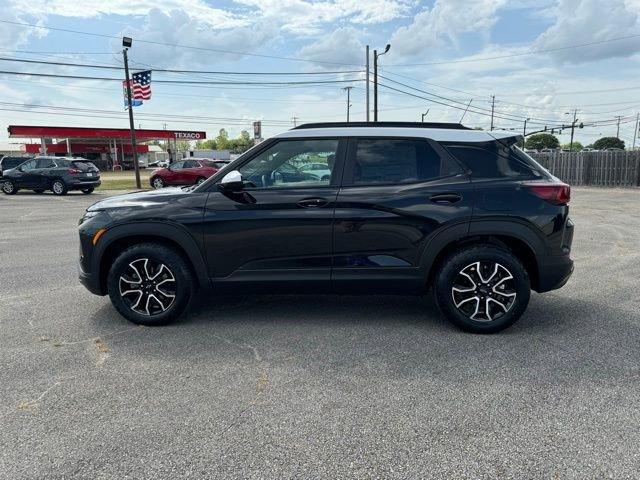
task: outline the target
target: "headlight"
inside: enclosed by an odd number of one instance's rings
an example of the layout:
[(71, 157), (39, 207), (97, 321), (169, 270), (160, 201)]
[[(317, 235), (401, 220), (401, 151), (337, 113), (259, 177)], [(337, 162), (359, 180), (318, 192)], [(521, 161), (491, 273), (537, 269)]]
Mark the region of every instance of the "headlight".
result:
[(79, 220), (78, 225), (80, 225), (86, 221), (102, 213), (102, 211), (98, 210), (96, 211), (86, 211), (82, 218)]

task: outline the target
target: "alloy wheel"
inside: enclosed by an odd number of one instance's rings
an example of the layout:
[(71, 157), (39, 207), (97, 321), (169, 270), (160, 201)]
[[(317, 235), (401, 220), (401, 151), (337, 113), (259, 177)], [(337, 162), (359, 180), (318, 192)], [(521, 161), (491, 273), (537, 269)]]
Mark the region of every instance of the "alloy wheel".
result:
[(64, 189), (64, 185), (59, 181), (55, 181), (52, 186), (52, 189), (55, 194), (60, 195), (63, 193)]
[(160, 178), (156, 178), (153, 182), (153, 186), (155, 189), (159, 189), (164, 187), (164, 183)]
[(119, 292), (126, 305), (136, 313), (147, 316), (152, 316), (162, 314), (170, 308), (175, 301), (177, 285), (173, 272), (163, 263), (147, 258), (139, 258), (129, 263), (119, 279)]
[(6, 181), (8, 182), (4, 182), (2, 188), (5, 193), (9, 194), (13, 193), (14, 187), (14, 186), (12, 182)]
[(489, 261), (478, 261), (463, 268), (456, 276), (451, 289), (451, 293), (454, 305), (461, 313), (472, 320), (488, 322), (498, 319), (509, 311), (513, 306), (517, 296), (514, 276), (507, 268), (497, 262)]

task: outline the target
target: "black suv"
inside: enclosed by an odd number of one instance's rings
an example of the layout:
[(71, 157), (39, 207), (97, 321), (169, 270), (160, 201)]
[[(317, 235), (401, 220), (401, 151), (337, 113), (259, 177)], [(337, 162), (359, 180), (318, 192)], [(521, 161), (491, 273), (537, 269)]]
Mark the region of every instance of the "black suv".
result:
[[(433, 286), (438, 306), (448, 319), (465, 330), (488, 333), (502, 330), (517, 320), (526, 309), (531, 289), (542, 293), (565, 285), (574, 267), (569, 257), (574, 227), (568, 216), (570, 189), (514, 145), (521, 137), (507, 132), (473, 130), (454, 124), (362, 123), (343, 124), (307, 124), (258, 144), (200, 186), (167, 189), (112, 197), (90, 207), (80, 222), (80, 280), (93, 294), (109, 295), (116, 309), (131, 322), (148, 325), (164, 324), (180, 316), (199, 289), (217, 294), (242, 292), (372, 294), (423, 294)], [(290, 169), (302, 169), (309, 163), (325, 165), (331, 176), (318, 178), (287, 176)]]
[(40, 193), (50, 189), (55, 195), (66, 195), (69, 190), (80, 190), (86, 194), (90, 194), (101, 184), (99, 170), (94, 164), (83, 158), (69, 157), (54, 157), (40, 156), (26, 161), (3, 175), (2, 180), (2, 189), (5, 194), (15, 194), (20, 189), (28, 189)]

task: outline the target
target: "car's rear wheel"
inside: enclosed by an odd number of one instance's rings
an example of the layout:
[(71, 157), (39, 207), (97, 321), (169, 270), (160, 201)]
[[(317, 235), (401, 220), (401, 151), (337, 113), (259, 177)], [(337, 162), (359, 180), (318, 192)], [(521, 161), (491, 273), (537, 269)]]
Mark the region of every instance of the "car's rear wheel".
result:
[(437, 275), (435, 287), (438, 306), (446, 318), (461, 329), (476, 333), (495, 333), (508, 327), (518, 320), (526, 309), (530, 295), (530, 283), (527, 271), (517, 257), (508, 250), (489, 245), (481, 245), (463, 249), (455, 253), (445, 260)]
[(2, 190), (5, 194), (10, 195), (17, 193), (18, 189), (15, 183), (11, 180), (5, 180), (2, 186)]
[(66, 195), (68, 191), (66, 184), (62, 181), (63, 180), (57, 179), (52, 182), (51, 187), (52, 192), (56, 195), (61, 196)]
[(89, 188), (86, 188), (81, 190), (83, 194), (88, 194), (86, 195), (93, 193), (94, 189), (93, 187)]
[(158, 177), (154, 177), (151, 181), (151, 186), (155, 189), (157, 189), (164, 188), (166, 185), (165, 181), (162, 178)]
[(182, 314), (189, 304), (195, 285), (194, 279), (187, 263), (176, 251), (163, 245), (151, 243), (143, 243), (128, 248), (117, 257), (108, 274), (107, 287), (111, 301), (119, 313), (133, 323), (151, 326), (157, 326), (167, 324)]

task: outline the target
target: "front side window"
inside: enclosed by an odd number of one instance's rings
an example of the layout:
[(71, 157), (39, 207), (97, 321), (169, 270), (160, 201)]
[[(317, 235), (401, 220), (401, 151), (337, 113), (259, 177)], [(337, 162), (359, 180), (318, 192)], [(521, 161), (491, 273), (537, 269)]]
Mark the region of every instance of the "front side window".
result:
[(180, 170), (184, 168), (184, 163), (186, 162), (178, 162), (171, 165), (170, 164), (170, 169), (175, 171), (176, 170)]
[(25, 163), (21, 166), (21, 170), (23, 171), (27, 171), (34, 170), (36, 167), (36, 160), (32, 160)]
[(448, 158), (440, 156), (427, 141), (418, 139), (358, 139), (356, 144), (353, 177), (353, 184), (387, 184), (419, 182), (460, 173), (459, 167)]
[[(238, 169), (245, 181), (249, 182), (247, 188), (274, 188), (324, 186), (329, 184), (335, 161), (339, 141), (335, 139), (322, 139), (318, 140), (283, 140), (268, 148), (244, 165)], [(310, 171), (304, 167), (311, 163), (322, 164), (326, 169), (321, 172)]]

